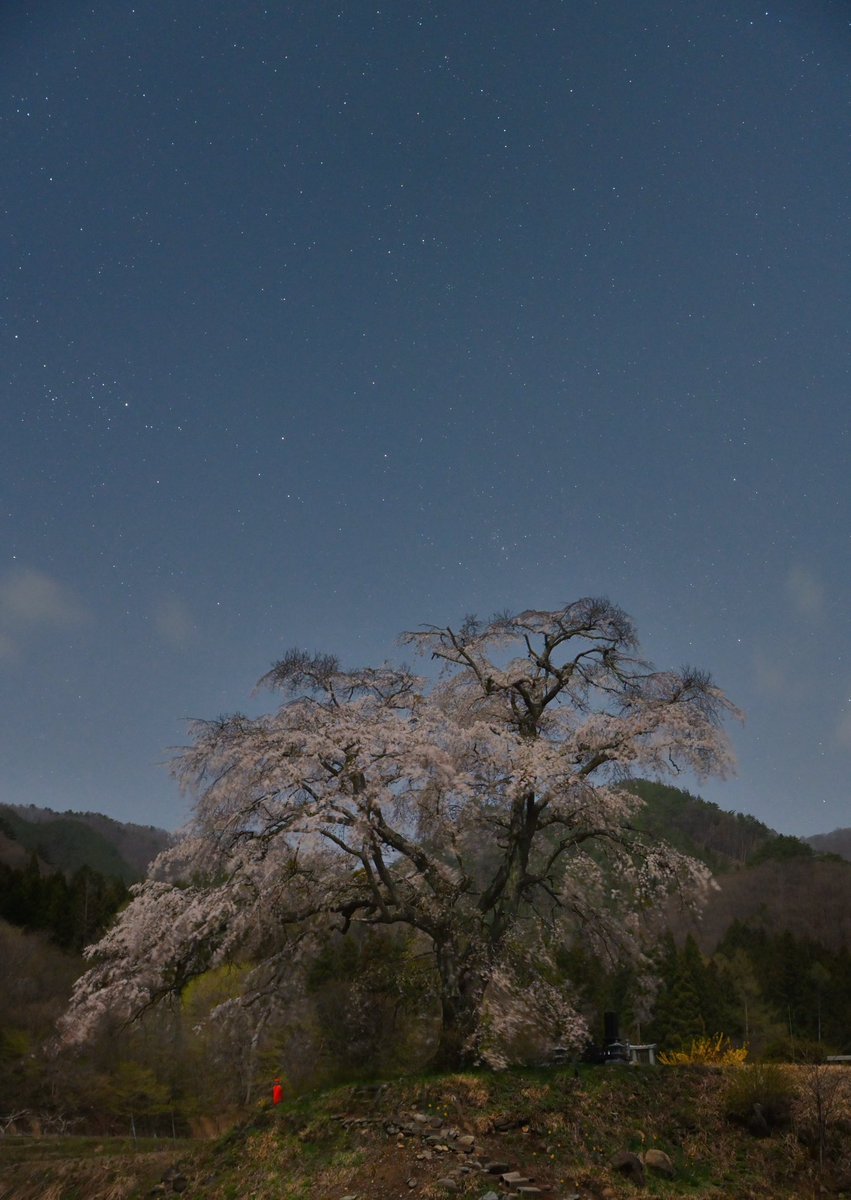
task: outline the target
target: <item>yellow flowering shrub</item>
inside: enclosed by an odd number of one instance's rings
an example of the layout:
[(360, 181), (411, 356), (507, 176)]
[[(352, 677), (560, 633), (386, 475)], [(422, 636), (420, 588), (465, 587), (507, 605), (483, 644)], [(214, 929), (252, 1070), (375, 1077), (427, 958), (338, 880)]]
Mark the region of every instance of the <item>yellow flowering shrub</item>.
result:
[(662, 1064), (670, 1066), (705, 1066), (738, 1067), (744, 1064), (748, 1054), (747, 1046), (735, 1047), (726, 1035), (720, 1034), (711, 1037), (704, 1037), (693, 1040), (687, 1049), (679, 1051), (661, 1052), (658, 1057)]

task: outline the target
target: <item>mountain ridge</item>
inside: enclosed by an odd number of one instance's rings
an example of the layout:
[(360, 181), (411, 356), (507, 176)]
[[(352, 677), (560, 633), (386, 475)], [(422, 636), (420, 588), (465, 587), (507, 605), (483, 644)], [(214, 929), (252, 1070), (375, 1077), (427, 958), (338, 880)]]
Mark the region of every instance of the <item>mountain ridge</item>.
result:
[[(71, 873), (84, 865), (105, 875), (117, 878), (128, 884), (143, 878), (150, 863), (172, 840), (172, 834), (155, 827), (122, 822), (100, 813), (67, 811), (63, 813), (33, 805), (4, 804), (0, 804), (0, 860), (11, 866), (20, 866), (34, 852), (43, 868)], [(23, 857), (16, 847), (22, 847)]]
[(851, 827), (840, 827), (829, 833), (810, 835), (803, 839), (818, 852), (835, 854), (851, 862)]

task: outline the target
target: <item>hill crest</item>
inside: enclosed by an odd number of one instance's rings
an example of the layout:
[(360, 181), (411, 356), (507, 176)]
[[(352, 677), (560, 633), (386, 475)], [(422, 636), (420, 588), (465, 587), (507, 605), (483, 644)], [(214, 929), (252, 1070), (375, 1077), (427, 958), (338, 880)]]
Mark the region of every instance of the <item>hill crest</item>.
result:
[(171, 842), (172, 834), (155, 827), (122, 822), (98, 813), (59, 812), (33, 805), (1, 804), (0, 809), (0, 860), (11, 866), (20, 866), (33, 851), (48, 868), (70, 873), (85, 865), (102, 874), (130, 883), (143, 877), (151, 861)]

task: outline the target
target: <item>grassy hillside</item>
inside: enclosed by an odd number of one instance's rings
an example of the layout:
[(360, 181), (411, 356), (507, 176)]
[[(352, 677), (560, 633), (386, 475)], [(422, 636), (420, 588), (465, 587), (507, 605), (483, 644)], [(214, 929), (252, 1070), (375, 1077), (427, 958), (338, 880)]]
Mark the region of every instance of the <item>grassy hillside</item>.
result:
[[(822, 1187), (842, 1196), (851, 1186), (847, 1130), (851, 1114), (851, 1070), (825, 1067), (817, 1078), (805, 1068), (788, 1068), (771, 1087), (748, 1074), (669, 1068), (594, 1068), (494, 1074), (470, 1073), (392, 1082), (376, 1087), (348, 1087), (301, 1098), (274, 1109), (264, 1101), (251, 1120), (216, 1143), (168, 1160), (167, 1181), (158, 1194), (171, 1193), (175, 1170), (180, 1173), (180, 1188), (199, 1200), (341, 1200), (345, 1196), (374, 1200), (398, 1200), (403, 1196), (432, 1200), (453, 1196), (479, 1200), (489, 1194), (586, 1200), (636, 1196), (637, 1176), (623, 1174), (616, 1163), (644, 1175), (642, 1194), (708, 1200), (782, 1200), (820, 1195)], [(34, 1200), (36, 1195), (86, 1195), (87, 1200), (136, 1200), (152, 1192), (152, 1175), (163, 1163), (123, 1158), (123, 1189), (113, 1174), (107, 1179), (106, 1146), (75, 1147), (73, 1158), (46, 1169), (35, 1142), (0, 1168), (1, 1200)], [(777, 1125), (756, 1129), (728, 1115), (737, 1111), (731, 1091), (743, 1078)], [(815, 1086), (829, 1103), (818, 1124)], [(66, 1190), (55, 1193), (43, 1190), (61, 1176)]]

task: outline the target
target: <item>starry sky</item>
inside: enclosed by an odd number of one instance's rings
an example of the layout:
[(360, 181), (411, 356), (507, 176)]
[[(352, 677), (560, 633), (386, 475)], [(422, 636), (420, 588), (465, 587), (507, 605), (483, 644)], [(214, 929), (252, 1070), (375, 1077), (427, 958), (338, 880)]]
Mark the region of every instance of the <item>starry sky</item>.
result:
[(396, 657), (399, 631), (507, 609), (556, 608), (583, 595), (606, 594), (635, 617), (645, 653), (661, 666), (704, 666), (748, 716), (733, 732), (739, 774), (698, 789), (723, 808), (753, 814), (782, 833), (809, 834), (851, 825), (851, 271), (851, 13), (845, 0), (420, 0), (169, 0), (5, 0), (0, 11), (0, 154), (3, 268), (0, 272), (0, 801), (100, 812), (175, 829), (189, 813), (165, 767), (190, 718), (264, 709), (270, 701), (253, 684), (289, 646), (335, 651), (350, 666)]

